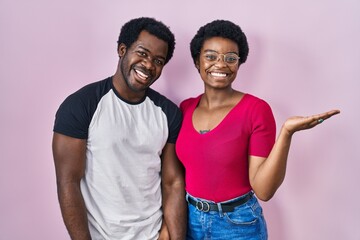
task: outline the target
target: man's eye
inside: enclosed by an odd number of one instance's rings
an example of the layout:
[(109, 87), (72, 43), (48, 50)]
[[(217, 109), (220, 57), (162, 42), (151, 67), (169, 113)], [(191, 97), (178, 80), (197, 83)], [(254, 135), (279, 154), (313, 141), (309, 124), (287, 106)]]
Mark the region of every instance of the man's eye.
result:
[(146, 57), (147, 55), (145, 52), (141, 51), (137, 50), (139, 51), (136, 51), (136, 52), (139, 56)]
[(164, 64), (164, 61), (159, 59), (155, 59), (154, 61), (156, 65), (161, 66), (165, 65)]

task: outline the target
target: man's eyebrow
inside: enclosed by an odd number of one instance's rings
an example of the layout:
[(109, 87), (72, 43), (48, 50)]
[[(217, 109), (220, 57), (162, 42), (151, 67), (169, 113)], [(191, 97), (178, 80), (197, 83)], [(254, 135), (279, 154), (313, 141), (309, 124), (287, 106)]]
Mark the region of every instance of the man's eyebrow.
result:
[(145, 51), (150, 52), (150, 50), (142, 46), (143, 45), (139, 45), (136, 47), (140, 48)]
[[(151, 51), (145, 47), (141, 45), (136, 46), (139, 48), (140, 48), (145, 51), (149, 53), (151, 53)], [(155, 57), (160, 58), (164, 60), (167, 58), (163, 56), (157, 56)]]

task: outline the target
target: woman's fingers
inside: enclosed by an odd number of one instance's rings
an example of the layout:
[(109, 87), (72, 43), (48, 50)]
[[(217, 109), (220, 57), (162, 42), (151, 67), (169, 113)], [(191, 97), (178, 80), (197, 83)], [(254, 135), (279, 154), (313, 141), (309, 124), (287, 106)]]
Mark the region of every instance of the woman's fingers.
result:
[(321, 114), (319, 114), (312, 116), (313, 121), (317, 122), (316, 123), (316, 124), (320, 124), (321, 123), (325, 120), (335, 115), (340, 113), (340, 110), (332, 110)]
[(322, 123), (327, 119), (335, 115), (340, 113), (340, 111), (338, 110), (333, 110), (322, 113), (306, 117), (292, 117), (288, 119), (285, 123), (285, 127), (290, 133), (294, 133), (294, 132), (303, 130), (310, 129)]

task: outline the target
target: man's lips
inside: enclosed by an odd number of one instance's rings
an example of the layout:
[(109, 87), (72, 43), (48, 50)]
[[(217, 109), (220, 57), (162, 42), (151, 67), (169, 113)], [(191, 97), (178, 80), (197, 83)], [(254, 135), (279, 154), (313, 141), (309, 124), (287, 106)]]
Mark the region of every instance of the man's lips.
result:
[(146, 82), (150, 81), (152, 78), (151, 72), (150, 74), (147, 70), (136, 68), (135, 68), (133, 69), (137, 77), (140, 81), (145, 83)]
[(134, 70), (139, 77), (144, 80), (145, 80), (150, 77), (149, 76), (149, 75), (139, 70), (135, 69)]

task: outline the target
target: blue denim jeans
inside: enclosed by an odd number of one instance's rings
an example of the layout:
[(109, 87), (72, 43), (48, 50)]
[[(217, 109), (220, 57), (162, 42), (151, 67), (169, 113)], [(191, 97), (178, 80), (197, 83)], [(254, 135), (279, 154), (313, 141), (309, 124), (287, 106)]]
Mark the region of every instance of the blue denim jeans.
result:
[[(230, 240), (234, 239), (239, 240), (266, 240), (268, 237), (266, 223), (262, 212), (262, 208), (254, 194), (247, 202), (235, 208), (233, 212), (212, 211), (206, 212), (200, 211), (194, 206), (188, 203), (188, 219), (187, 240), (218, 240), (223, 239)], [(187, 194), (186, 199), (191, 198), (204, 201), (204, 199), (195, 198), (188, 194)], [(229, 203), (238, 200), (241, 196), (240, 197), (221, 203)]]

